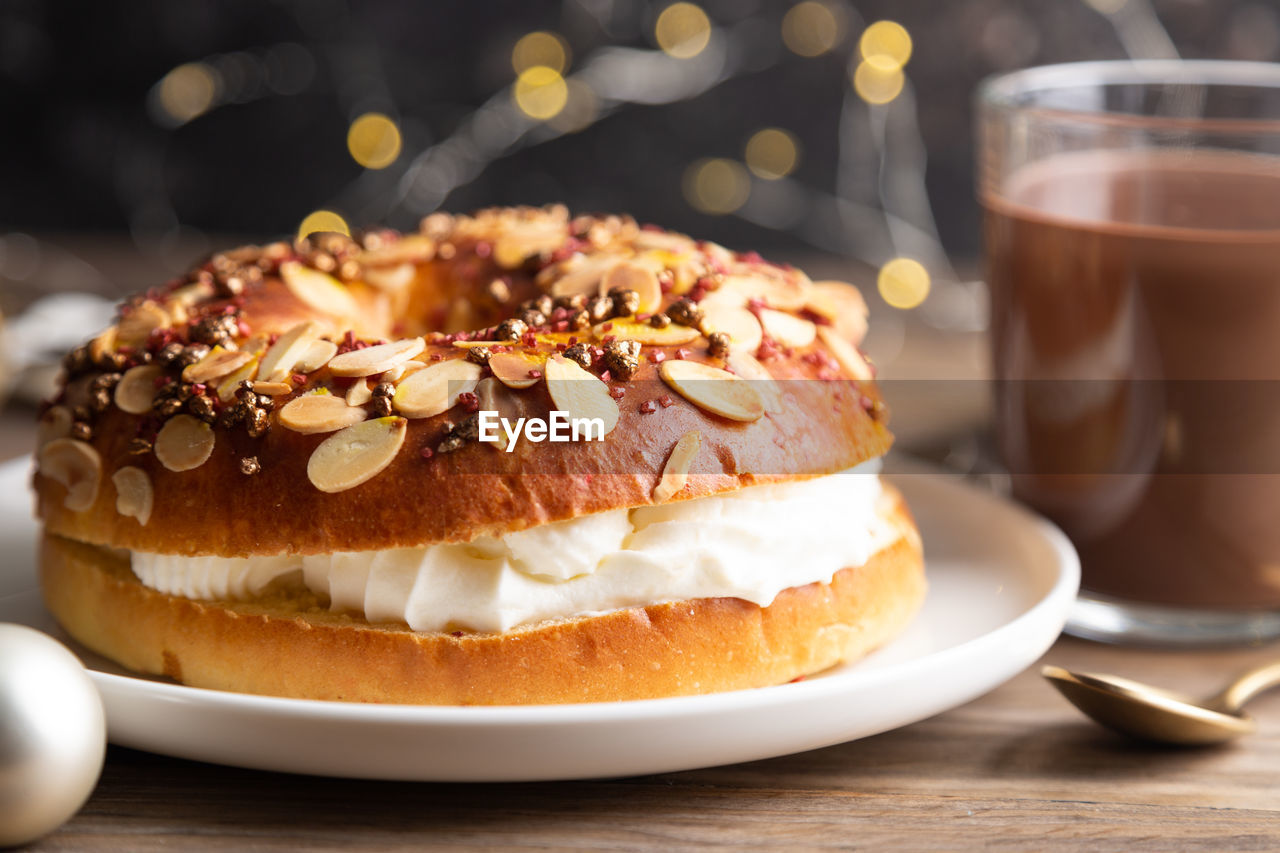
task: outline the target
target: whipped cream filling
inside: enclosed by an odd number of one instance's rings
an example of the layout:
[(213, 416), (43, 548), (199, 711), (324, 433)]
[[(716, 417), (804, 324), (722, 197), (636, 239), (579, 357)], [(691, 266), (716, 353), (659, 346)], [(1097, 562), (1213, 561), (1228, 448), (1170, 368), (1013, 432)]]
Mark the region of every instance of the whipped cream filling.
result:
[(785, 588), (830, 580), (839, 569), (860, 565), (899, 537), (896, 529), (876, 511), (882, 495), (877, 459), (847, 471), (803, 481), (749, 487), (735, 492), (663, 505), (610, 511), (469, 542), (377, 551), (239, 558), (192, 557), (132, 552), (132, 568), (145, 586), (193, 599), (244, 600), (253, 598), (278, 579), (300, 576), (308, 588), (330, 600), (333, 611), (359, 613), (371, 622), (402, 622), (419, 631), (503, 631), (519, 626), (649, 604), (709, 597), (738, 597), (765, 607)]

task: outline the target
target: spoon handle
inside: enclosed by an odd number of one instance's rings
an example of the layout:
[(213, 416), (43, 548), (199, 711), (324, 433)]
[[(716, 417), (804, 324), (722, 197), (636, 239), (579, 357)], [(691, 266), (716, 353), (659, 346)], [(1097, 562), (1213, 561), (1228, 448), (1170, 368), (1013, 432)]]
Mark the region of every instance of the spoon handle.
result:
[(1225, 710), (1231, 713), (1237, 713), (1251, 699), (1260, 693), (1280, 683), (1280, 661), (1275, 661), (1249, 670), (1240, 675), (1211, 701), (1211, 705)]

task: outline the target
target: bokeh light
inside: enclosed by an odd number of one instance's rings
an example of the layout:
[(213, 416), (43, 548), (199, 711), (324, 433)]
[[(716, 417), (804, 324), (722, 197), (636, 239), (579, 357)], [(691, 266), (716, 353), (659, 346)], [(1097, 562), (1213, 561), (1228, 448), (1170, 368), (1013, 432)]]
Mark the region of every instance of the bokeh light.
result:
[(699, 6), (686, 2), (677, 2), (664, 9), (657, 19), (655, 27), (655, 38), (660, 48), (670, 56), (683, 59), (696, 56), (704, 50), (709, 42), (711, 29), (710, 20), (706, 14)]
[(901, 65), (878, 55), (858, 63), (853, 75), (853, 86), (858, 95), (865, 101), (871, 104), (887, 104), (897, 97), (904, 85), (904, 76)]
[(335, 232), (350, 236), (350, 229), (345, 219), (335, 211), (320, 209), (311, 213), (303, 219), (298, 229), (297, 236), (299, 240), (303, 239), (312, 234), (320, 232)]
[(207, 111), (212, 105), (218, 93), (219, 81), (216, 71), (207, 64), (198, 62), (176, 66), (158, 83), (157, 100), (163, 118), (174, 124), (182, 124), (190, 121)]
[(535, 31), (525, 35), (518, 40), (513, 49), (511, 59), (513, 68), (517, 75), (535, 66), (544, 66), (563, 74), (569, 67), (571, 56), (567, 43), (557, 34), (545, 31)]
[(555, 116), (563, 110), (568, 100), (568, 86), (563, 76), (553, 68), (539, 65), (528, 68), (519, 74), (513, 88), (513, 94), (517, 107), (529, 117), (545, 121)]
[(599, 100), (594, 90), (585, 82), (569, 78), (567, 82), (567, 99), (563, 109), (548, 121), (553, 128), (563, 133), (574, 133), (582, 130), (591, 125), (599, 117)]
[(887, 304), (893, 307), (905, 310), (915, 308), (925, 301), (930, 292), (931, 280), (927, 269), (919, 262), (910, 258), (900, 257), (889, 261), (882, 266), (878, 274), (877, 283), (878, 292)]
[(882, 20), (869, 25), (859, 40), (859, 50), (865, 61), (877, 61), (885, 67), (895, 65), (900, 68), (906, 64), (912, 53), (912, 41), (910, 35), (902, 25), (890, 20)]
[(747, 200), (750, 190), (750, 180), (743, 166), (735, 161), (723, 158), (712, 158), (696, 161), (685, 171), (683, 189), (686, 200), (696, 209), (706, 214), (721, 215), (731, 213), (739, 209)]
[(782, 38), (788, 49), (802, 57), (817, 57), (832, 50), (841, 39), (843, 26), (834, 9), (825, 3), (814, 0), (805, 0), (788, 10), (782, 21)]
[(378, 113), (366, 113), (357, 118), (349, 127), (347, 138), (348, 149), (353, 159), (362, 166), (369, 169), (383, 169), (395, 162), (401, 152), (402, 142), (401, 133), (395, 122), (385, 115)]
[(784, 177), (794, 171), (799, 161), (799, 147), (796, 138), (785, 130), (777, 128), (765, 128), (754, 133), (747, 142), (744, 155), (747, 166), (753, 174), (763, 179), (772, 180)]

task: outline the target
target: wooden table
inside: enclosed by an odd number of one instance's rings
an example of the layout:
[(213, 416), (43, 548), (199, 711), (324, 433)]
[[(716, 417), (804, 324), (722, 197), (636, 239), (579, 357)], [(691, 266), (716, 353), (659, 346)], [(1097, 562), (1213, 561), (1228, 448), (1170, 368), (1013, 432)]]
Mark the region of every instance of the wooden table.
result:
[[(676, 774), (603, 781), (504, 785), (386, 783), (283, 775), (201, 764), (111, 746), (99, 786), (83, 811), (34, 850), (282, 849), (335, 847), (386, 850), (426, 847), (653, 850), (744, 847), (951, 850), (974, 847), (1158, 850), (1259, 850), (1280, 848), (1280, 694), (1259, 698), (1251, 709), (1263, 721), (1263, 732), (1233, 746), (1204, 750), (1169, 750), (1129, 744), (1087, 723), (1039, 677), (1036, 666), (979, 700), (926, 721), (883, 735), (788, 757)], [(1044, 658), (1061, 666), (1115, 672), (1207, 694), (1230, 672), (1276, 656), (1276, 648), (1180, 653), (1114, 648), (1063, 638)], [(25, 413), (0, 413), (0, 460), (23, 452), (31, 436)]]

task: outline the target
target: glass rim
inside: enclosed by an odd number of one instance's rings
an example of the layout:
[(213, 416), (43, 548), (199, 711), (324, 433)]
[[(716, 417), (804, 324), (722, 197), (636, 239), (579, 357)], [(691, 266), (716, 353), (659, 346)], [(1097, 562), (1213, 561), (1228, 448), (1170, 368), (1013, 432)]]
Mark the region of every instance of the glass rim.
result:
[(1033, 103), (1020, 103), (1017, 99), (1028, 94), (1072, 88), (1135, 85), (1187, 85), (1280, 91), (1280, 63), (1250, 61), (1161, 59), (1157, 60), (1114, 60), (1068, 63), (1032, 67), (990, 76), (981, 81), (977, 90), (977, 102), (985, 110), (1031, 114), (1044, 120), (1088, 124), (1116, 124), (1156, 128), (1196, 129), (1201, 131), (1241, 133), (1280, 133), (1280, 117), (1235, 116), (1210, 118), (1150, 115), (1113, 110), (1039, 106)]

